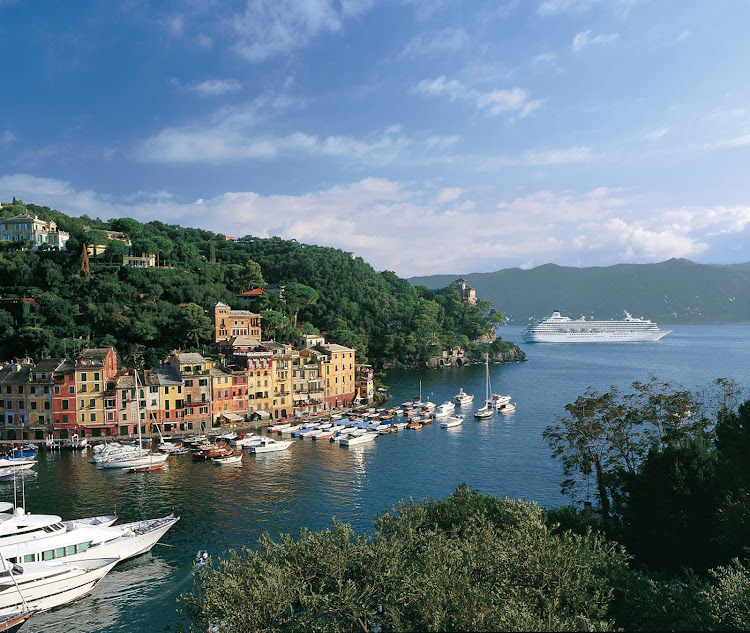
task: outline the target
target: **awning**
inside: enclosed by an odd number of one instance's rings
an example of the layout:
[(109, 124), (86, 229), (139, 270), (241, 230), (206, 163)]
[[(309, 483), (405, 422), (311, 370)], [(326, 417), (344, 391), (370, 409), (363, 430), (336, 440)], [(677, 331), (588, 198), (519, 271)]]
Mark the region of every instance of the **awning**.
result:
[(231, 422), (239, 422), (244, 421), (244, 416), (236, 413), (224, 413), (219, 417), (222, 417)]
[(251, 414), (251, 417), (253, 417), (257, 419), (269, 419), (271, 416), (270, 412), (262, 410), (257, 410)]

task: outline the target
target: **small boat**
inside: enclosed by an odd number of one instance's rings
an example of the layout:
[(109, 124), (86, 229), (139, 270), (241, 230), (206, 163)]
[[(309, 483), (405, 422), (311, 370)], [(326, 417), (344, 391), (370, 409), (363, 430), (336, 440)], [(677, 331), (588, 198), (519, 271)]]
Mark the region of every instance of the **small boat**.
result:
[(217, 465), (234, 464), (238, 464), (242, 462), (242, 452), (237, 454), (227, 455), (219, 457), (213, 458), (212, 462)]
[(193, 564), (194, 566), (194, 570), (198, 568), (202, 567), (206, 565), (209, 559), (209, 553), (205, 550), (199, 550), (196, 554), (194, 558)]
[(264, 453), (282, 451), (287, 450), (291, 445), (294, 442), (290, 440), (275, 440), (271, 438), (263, 438), (259, 444), (250, 446), (249, 448), (250, 452), (256, 453)]
[(422, 423), (418, 420), (414, 420), (406, 424), (406, 428), (412, 430), (420, 430), (422, 427)]
[(488, 404), (493, 404), (498, 410), (504, 405), (509, 403), (511, 399), (511, 395), (505, 395), (493, 394)]
[(461, 425), (465, 419), (463, 415), (458, 416), (449, 416), (445, 421), (440, 422), (440, 426), (444, 428), (449, 428)]
[(342, 438), (339, 442), (339, 446), (350, 446), (354, 445), (361, 444), (373, 441), (380, 433), (368, 431), (363, 432), (358, 434), (349, 435), (348, 437)]
[(0, 617), (0, 632), (5, 633), (14, 633), (20, 629), (26, 621), (30, 618), (31, 614), (30, 612), (20, 612)]
[(495, 406), (491, 404), (490, 396), (491, 392), (491, 388), (488, 358), (488, 354), (485, 354), (485, 360), (486, 370), (485, 385), (486, 389), (485, 406), (474, 412), (474, 417), (478, 419), (486, 419), (492, 416), (495, 410)]
[(437, 407), (435, 411), (435, 417), (444, 417), (450, 415), (455, 409), (456, 404), (451, 401), (446, 401)]
[(468, 395), (464, 391), (461, 387), (459, 393), (453, 397), (453, 401), (460, 406), (468, 405), (472, 403), (475, 395)]
[(166, 461), (162, 461), (160, 462), (156, 462), (145, 464), (130, 466), (125, 469), (129, 472), (150, 472), (160, 470), (164, 468), (166, 464)]
[(498, 407), (498, 411), (501, 413), (509, 413), (515, 410), (516, 406), (516, 403), (507, 403)]

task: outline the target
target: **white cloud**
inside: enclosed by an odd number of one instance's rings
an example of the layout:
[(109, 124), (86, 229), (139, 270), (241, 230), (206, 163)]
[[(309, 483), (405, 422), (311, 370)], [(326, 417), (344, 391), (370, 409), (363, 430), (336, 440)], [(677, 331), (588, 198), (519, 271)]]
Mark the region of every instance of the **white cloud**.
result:
[(572, 45), (573, 50), (579, 51), (591, 45), (603, 45), (610, 44), (616, 41), (619, 37), (619, 33), (603, 34), (599, 34), (592, 37), (590, 29), (576, 34), (573, 40)]
[(450, 202), (454, 202), (462, 196), (464, 192), (462, 188), (458, 187), (449, 187), (443, 189), (438, 192), (435, 198), (435, 202), (439, 204)]
[(17, 140), (15, 134), (9, 130), (5, 130), (0, 136), (0, 144), (8, 144), (12, 143)]
[(630, 11), (640, 0), (544, 0), (538, 5), (537, 12), (543, 16), (553, 16), (568, 13), (582, 13), (588, 11), (597, 5), (611, 7), (614, 9), (615, 14), (621, 17), (627, 17)]
[(466, 189), (453, 186), (415, 186), (380, 178), (365, 179), (299, 195), (261, 195), (252, 191), (228, 192), (181, 202), (168, 191), (138, 192), (118, 200), (101, 193), (77, 190), (70, 182), (24, 174), (0, 176), (0, 201), (17, 197), (74, 215), (87, 214), (105, 218), (128, 216), (144, 221), (159, 220), (237, 236), (279, 237), (355, 251), (378, 270), (391, 269), (403, 276), (467, 270), (493, 270), (522, 264), (527, 267), (550, 261), (571, 265), (605, 265), (623, 261), (644, 262), (683, 257), (725, 252), (726, 239), (742, 240), (750, 228), (750, 206), (681, 207), (654, 209), (640, 201), (628, 198), (620, 190), (601, 187), (586, 192), (560, 191), (539, 191), (515, 198), (500, 199), (485, 191), (482, 198), (467, 197)]
[(420, 33), (412, 39), (404, 48), (401, 53), (401, 57), (409, 57), (443, 55), (446, 53), (455, 53), (467, 47), (470, 41), (466, 32), (459, 28), (449, 27), (437, 32)]
[(670, 127), (662, 127), (645, 132), (643, 136), (646, 140), (654, 142), (660, 140), (670, 132)]
[(187, 89), (198, 93), (205, 96), (220, 95), (237, 92), (241, 89), (242, 85), (239, 81), (232, 79), (212, 79), (190, 84), (185, 86)]
[(452, 101), (462, 100), (472, 102), (476, 108), (492, 116), (508, 112), (514, 113), (520, 118), (524, 118), (534, 111), (542, 104), (541, 100), (530, 100), (528, 91), (520, 88), (504, 89), (483, 92), (469, 88), (457, 80), (450, 80), (443, 76), (430, 80), (421, 80), (414, 90), (418, 93), (433, 96), (446, 96)]
[[(342, 16), (332, 0), (249, 0), (243, 13), (235, 15), (230, 21), (231, 30), (235, 40), (234, 48), (243, 57), (253, 62), (259, 62), (278, 54), (284, 54), (304, 46), (311, 40), (321, 34), (337, 32), (342, 28)], [(356, 8), (364, 8), (364, 3), (347, 2), (347, 14), (351, 15)]]

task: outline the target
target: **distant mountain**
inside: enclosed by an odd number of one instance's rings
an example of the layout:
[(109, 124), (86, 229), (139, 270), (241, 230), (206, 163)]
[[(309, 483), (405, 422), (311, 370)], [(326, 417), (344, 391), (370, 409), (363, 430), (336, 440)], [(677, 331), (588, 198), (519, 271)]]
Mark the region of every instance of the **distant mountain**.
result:
[(511, 322), (522, 323), (541, 318), (558, 309), (565, 315), (575, 318), (582, 315), (602, 319), (621, 318), (625, 309), (636, 317), (642, 316), (662, 324), (705, 324), (750, 323), (750, 263), (723, 265), (700, 264), (683, 259), (674, 259), (654, 264), (620, 264), (607, 267), (574, 268), (548, 264), (528, 270), (516, 268), (487, 273), (414, 277), (407, 280), (412, 284), (435, 288), (444, 287), (461, 276), (476, 290), (478, 298), (490, 300)]

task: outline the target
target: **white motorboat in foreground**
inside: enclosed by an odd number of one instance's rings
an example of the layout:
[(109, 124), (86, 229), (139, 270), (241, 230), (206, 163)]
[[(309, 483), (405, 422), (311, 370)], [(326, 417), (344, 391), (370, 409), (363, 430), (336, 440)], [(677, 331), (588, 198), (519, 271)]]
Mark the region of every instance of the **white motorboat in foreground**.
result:
[(511, 395), (505, 395), (493, 394), (487, 404), (494, 405), (496, 409), (500, 409), (504, 405), (508, 404), (511, 400)]
[(23, 564), (37, 562), (64, 562), (79, 561), (90, 557), (94, 548), (96, 557), (114, 558), (125, 560), (149, 551), (158, 541), (180, 518), (173, 515), (115, 526), (111, 526), (117, 517), (98, 517), (63, 522), (59, 516), (25, 513), (24, 508), (13, 508), (13, 503), (2, 503), (0, 507), (0, 551), (3, 557), (11, 563)]
[(516, 403), (506, 403), (500, 406), (499, 406), (497, 410), (501, 413), (509, 413), (515, 410), (516, 406)]
[(249, 447), (250, 452), (257, 453), (264, 453), (281, 451), (286, 450), (290, 447), (293, 441), (289, 440), (275, 440), (271, 438), (262, 438), (260, 443)]
[(116, 557), (115, 558), (91, 559), (70, 564), (39, 562), (23, 564), (11, 564), (4, 561), (6, 568), (0, 570), (0, 616), (11, 615), (25, 610), (36, 611), (44, 611), (75, 600), (89, 593), (93, 588), (111, 569), (119, 561)]

